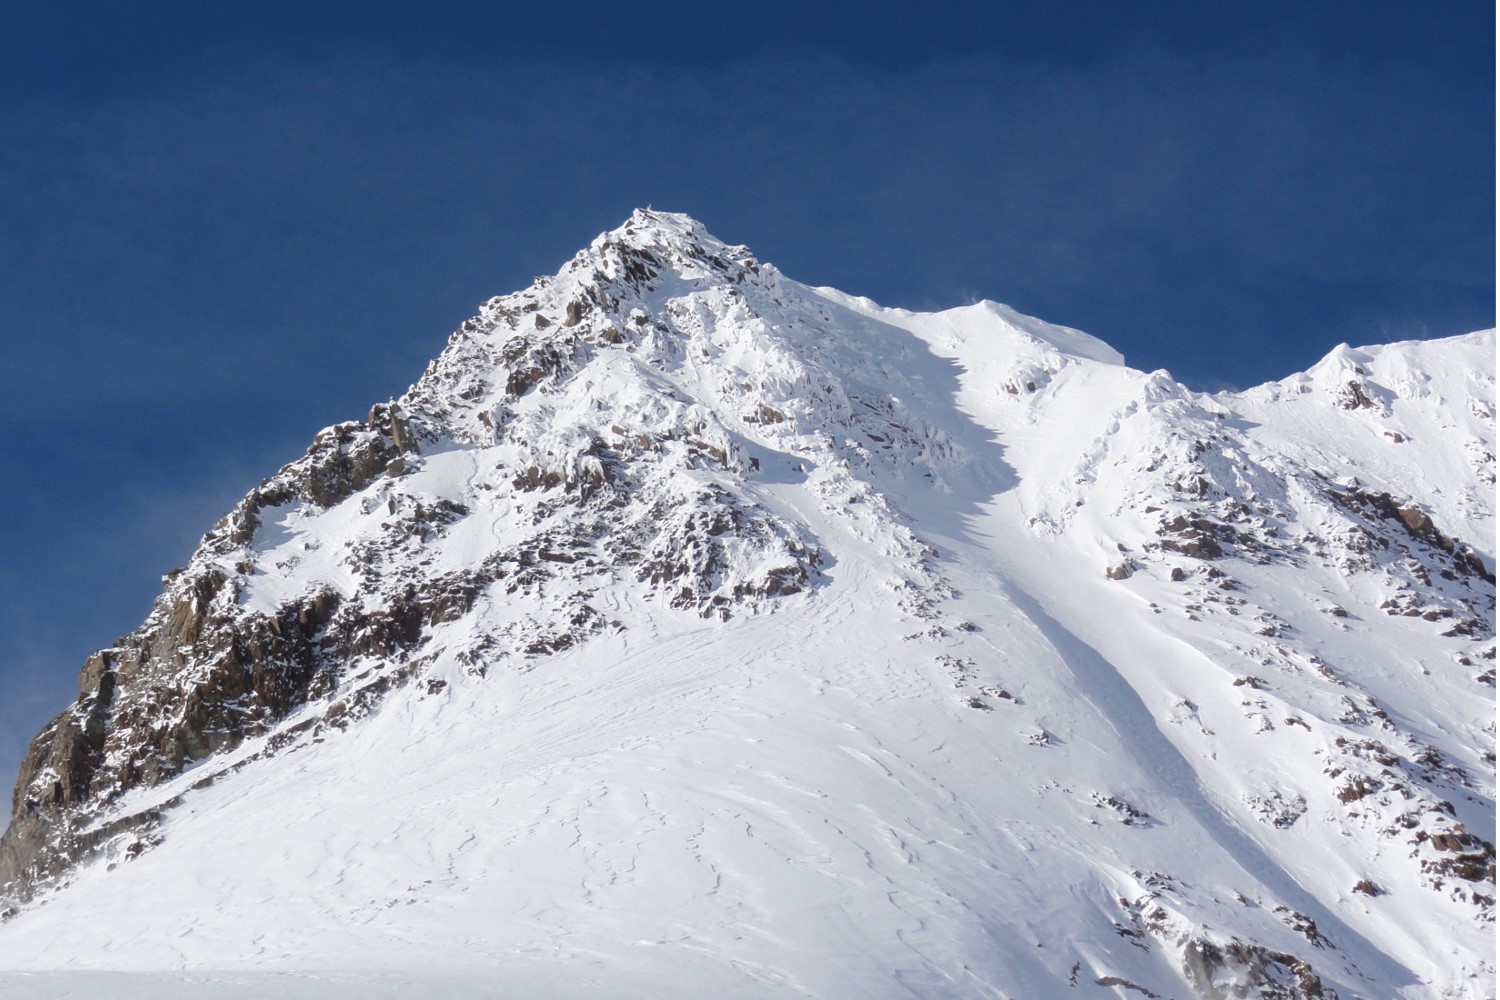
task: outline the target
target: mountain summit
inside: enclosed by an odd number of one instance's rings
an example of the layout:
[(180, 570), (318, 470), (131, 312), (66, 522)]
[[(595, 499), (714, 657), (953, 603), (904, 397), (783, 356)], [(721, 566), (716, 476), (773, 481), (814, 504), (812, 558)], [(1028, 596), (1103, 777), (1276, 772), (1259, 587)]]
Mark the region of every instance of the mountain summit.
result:
[(210, 529), (187, 565), (170, 573), (147, 621), (83, 664), (79, 699), (37, 735), (23, 764), (0, 852), (0, 967), (58, 972), (0, 980), (18, 995), (50, 995), (92, 970), (135, 971), (157, 996), (197, 984), (316, 996), (409, 991), (571, 996), (1335, 997), (1482, 998), (1494, 993), (1494, 334), (1335, 351), (1307, 372), (1241, 393), (1206, 395), (1133, 368), (1099, 339), (986, 302), (936, 313), (907, 312), (792, 280), (683, 215), (641, 211), (526, 290), (487, 301), (404, 395), (326, 431)]

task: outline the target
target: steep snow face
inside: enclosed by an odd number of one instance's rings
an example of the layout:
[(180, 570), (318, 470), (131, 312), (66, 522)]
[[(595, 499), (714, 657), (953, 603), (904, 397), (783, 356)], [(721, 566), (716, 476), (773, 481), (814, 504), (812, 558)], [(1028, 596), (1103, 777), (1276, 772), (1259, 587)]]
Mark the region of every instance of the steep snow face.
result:
[(596, 996), (1036, 996), (1481, 997), (1493, 995), (1494, 334), (1335, 352), (1309, 372), (1241, 394), (1197, 395), (1160, 373), (1136, 372), (1100, 340), (987, 303), (923, 315), (796, 283), (683, 216), (640, 211), (549, 278), (483, 305), (405, 396), (328, 432), (215, 526), (141, 628), (85, 665), (80, 701), (39, 736), (23, 771), (0, 865), (16, 899), (0, 945), (7, 996), (96, 988), (161, 996), (209, 977), (223, 994), (400, 995), (430, 986), (437, 966), (456, 992)]

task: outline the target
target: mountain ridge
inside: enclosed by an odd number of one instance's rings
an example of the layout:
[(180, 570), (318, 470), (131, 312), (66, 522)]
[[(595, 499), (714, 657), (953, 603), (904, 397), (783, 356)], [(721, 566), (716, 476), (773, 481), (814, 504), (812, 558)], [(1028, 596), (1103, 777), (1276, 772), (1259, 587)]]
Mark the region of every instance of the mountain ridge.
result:
[[(231, 787), (272, 809), (249, 779), (281, 787), (276, 761), (321, 760), (328, 775), (357, 765), (337, 748), (355, 745), (404, 780), (370, 735), (410, 722), (435, 774), (460, 747), (502, 747), (564, 791), (547, 807), (598, 802), (558, 769), (564, 761), (599, 761), (601, 787), (668, 797), (657, 872), (674, 857), (716, 868), (701, 841), (726, 835), (713, 760), (741, 774), (735, 734), (776, 763), (744, 771), (762, 820), (786, 842), (763, 856), (724, 847), (714, 892), (683, 887), (675, 906), (726, 934), (710, 950), (666, 949), (734, 996), (753, 987), (846, 996), (835, 971), (781, 938), (787, 900), (811, 896), (834, 930), (808, 923), (803, 936), (865, 956), (842, 970), (866, 992), (1023, 996), (1081, 982), (1099, 989), (1265, 996), (1481, 996), (1494, 975), (1482, 941), (1493, 911), (1493, 728), (1472, 703), (1493, 693), (1493, 331), (1433, 344), (1336, 349), (1307, 372), (1240, 393), (1194, 394), (1162, 373), (1137, 373), (1100, 340), (986, 303), (924, 315), (800, 284), (680, 215), (640, 212), (529, 289), (487, 301), (404, 396), (318, 434), (308, 454), (263, 482), (212, 529), (140, 629), (84, 665), (80, 699), (34, 741), (15, 793), (16, 816), (0, 845), (0, 884), (11, 882), (14, 948), (41, 966), (80, 960), (44, 935), (67, 901), (163, 863), (179, 840), (195, 844), (195, 802), (232, 814)], [(658, 929), (672, 908), (643, 888), (615, 908), (576, 902), (580, 926), (537, 938), (642, 984), (664, 982), (673, 959), (638, 965), (606, 931), (622, 912)], [(415, 955), (435, 955), (434, 922), (414, 940), (391, 922), (338, 944), (380, 962), (369, 942), (403, 940)], [(554, 758), (476, 731), (466, 712), (587, 753)], [(687, 745), (644, 771), (588, 732), (603, 717), (627, 746)], [(569, 682), (592, 713), (530, 716), (517, 706)], [(533, 877), (589, 868), (564, 845), (542, 850), (517, 831), (511, 849), (539, 852)], [(249, 961), (226, 912), (196, 967)], [(489, 885), (481, 866), (442, 884), (477, 925), (500, 926), (462, 885)], [(949, 741), (1014, 770), (1015, 792), (990, 787), (984, 769), (943, 755)], [(886, 908), (859, 887), (865, 869), (902, 901), (864, 933), (840, 921)], [(514, 962), (523, 933), (481, 936), (485, 962)], [(1059, 909), (1047, 868), (1021, 859), (1038, 852), (1073, 882), (1074, 909)], [(125, 967), (163, 960), (161, 949), (136, 933)], [(600, 838), (592, 855), (624, 872), (623, 842)], [(1057, 922), (1049, 929), (1009, 914), (1019, 898)], [(782, 747), (745, 724), (751, 717), (786, 725)], [(1308, 852), (1337, 869), (1340, 885), (1296, 860)], [(680, 703), (683, 690), (725, 706), (719, 714)], [(302, 953), (286, 944), (262, 954), (267, 968)], [(486, 815), (455, 806), (477, 841)], [(823, 895), (772, 873), (803, 870)], [(815, 818), (856, 832), (825, 841)], [(727, 876), (738, 902), (713, 903)], [(392, 818), (358, 805), (373, 830)], [(606, 679), (647, 706), (606, 694)], [(329, 913), (367, 913), (344, 897)]]

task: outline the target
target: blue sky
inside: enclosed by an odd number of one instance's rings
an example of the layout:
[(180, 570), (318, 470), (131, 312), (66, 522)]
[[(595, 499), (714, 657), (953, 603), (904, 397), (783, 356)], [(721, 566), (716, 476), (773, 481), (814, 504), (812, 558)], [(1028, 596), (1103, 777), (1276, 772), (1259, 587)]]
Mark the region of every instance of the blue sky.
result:
[(1494, 5), (1487, 3), (1324, 3), (778, 4), (530, 5), (368, 4), (358, 23), (299, 4), (56, 4), (12, 9), (0, 41), (0, 284), (5, 352), (0, 374), (0, 768), (11, 775), (27, 738), (69, 700), (82, 658), (141, 621), (165, 571), (183, 562), (202, 531), (255, 482), (301, 452), (315, 431), (402, 391), (480, 300), (524, 286), (640, 205), (687, 212), (797, 278), (913, 308), (941, 308), (987, 297), (1103, 337), (1139, 368), (1165, 367), (1197, 389), (1244, 386), (1304, 368), (1336, 344), (1456, 334), (1495, 324)]

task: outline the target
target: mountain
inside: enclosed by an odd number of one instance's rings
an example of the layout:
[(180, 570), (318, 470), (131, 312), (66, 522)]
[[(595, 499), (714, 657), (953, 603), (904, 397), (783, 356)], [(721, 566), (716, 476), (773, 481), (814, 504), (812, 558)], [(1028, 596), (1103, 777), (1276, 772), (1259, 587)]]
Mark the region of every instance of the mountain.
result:
[(1335, 351), (1307, 372), (1241, 393), (1197, 394), (1162, 372), (1139, 373), (1098, 339), (986, 302), (936, 313), (913, 313), (796, 282), (682, 215), (642, 211), (526, 290), (487, 301), (404, 396), (318, 434), (306, 454), (261, 483), (206, 534), (187, 566), (170, 573), (147, 621), (83, 665), (79, 699), (37, 735), (23, 764), (0, 854), (0, 968), (7, 995), (283, 995), (1177, 997), (1476, 998), (1494, 995), (1494, 333)]

